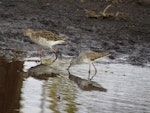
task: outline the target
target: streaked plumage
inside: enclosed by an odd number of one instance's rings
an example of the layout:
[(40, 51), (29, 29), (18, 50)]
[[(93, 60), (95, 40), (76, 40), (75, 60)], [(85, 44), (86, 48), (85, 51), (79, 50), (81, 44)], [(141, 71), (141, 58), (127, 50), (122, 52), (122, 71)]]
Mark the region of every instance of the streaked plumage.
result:
[(40, 45), (48, 47), (52, 50), (53, 53), (55, 53), (56, 57), (54, 61), (53, 61), (54, 63), (57, 58), (57, 55), (55, 49), (51, 48), (55, 45), (59, 44), (63, 44), (65, 43), (65, 39), (67, 38), (59, 36), (51, 32), (46, 30), (34, 31), (32, 29), (28, 29), (24, 31), (24, 35), (29, 37), (32, 41)]
[(61, 44), (65, 43), (65, 39), (67, 39), (65, 37), (61, 37), (51, 32), (46, 30), (42, 30), (38, 31), (37, 32), (32, 30), (33, 29), (27, 29), (24, 33), (24, 35), (29, 37), (32, 41), (39, 44), (43, 46), (52, 47), (52, 46), (57, 44)]

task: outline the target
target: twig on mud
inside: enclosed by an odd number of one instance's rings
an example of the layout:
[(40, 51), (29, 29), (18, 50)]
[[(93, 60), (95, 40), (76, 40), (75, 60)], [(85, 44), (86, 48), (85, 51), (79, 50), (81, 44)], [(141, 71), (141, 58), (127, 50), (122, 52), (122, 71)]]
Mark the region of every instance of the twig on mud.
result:
[(126, 17), (129, 15), (118, 11), (117, 13), (116, 11), (116, 15), (115, 13), (114, 17), (116, 20), (120, 20), (121, 19), (126, 20)]
[(110, 17), (115, 16), (111, 13), (106, 13), (106, 11), (111, 7), (111, 3), (110, 5), (106, 6), (104, 10), (103, 11), (103, 12), (96, 13), (95, 11), (84, 9), (85, 12), (87, 17), (90, 18), (97, 18), (101, 17), (105, 18), (106, 17)]
[(123, 19), (125, 20), (127, 16), (125, 13), (122, 13), (118, 11), (117, 13), (106, 13), (108, 9), (113, 5), (110, 4), (106, 6), (102, 12), (96, 13), (96, 12), (91, 10), (85, 9), (84, 10), (86, 14), (86, 17), (91, 18), (97, 18), (97, 19), (101, 17), (104, 18), (112, 17), (116, 19), (116, 20)]
[(122, 0), (105, 0), (109, 2), (110, 1), (114, 4), (122, 3), (124, 1)]
[(100, 15), (103, 17), (108, 17), (113, 15), (110, 13), (106, 13), (106, 11), (111, 7), (111, 3), (110, 5), (106, 6), (104, 10), (102, 11), (104, 12), (100, 12)]
[(86, 13), (86, 17), (91, 18), (99, 18), (101, 16), (99, 14), (94, 11), (88, 10), (89, 9), (84, 9), (85, 13)]
[(105, 17), (109, 17), (114, 15), (110, 13), (106, 13), (106, 11), (111, 7), (111, 3), (110, 5), (106, 6), (104, 10), (103, 11), (103, 12), (96, 13), (96, 12), (91, 10), (85, 9), (84, 10), (86, 14), (87, 17), (90, 18), (94, 18)]

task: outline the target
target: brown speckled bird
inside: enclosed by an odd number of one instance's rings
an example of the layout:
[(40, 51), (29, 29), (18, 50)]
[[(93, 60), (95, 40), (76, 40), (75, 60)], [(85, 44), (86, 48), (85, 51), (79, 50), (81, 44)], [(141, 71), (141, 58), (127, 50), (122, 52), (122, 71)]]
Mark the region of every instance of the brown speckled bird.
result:
[[(40, 45), (47, 47), (49, 47), (53, 53), (54, 53), (56, 57), (53, 61), (52, 63), (54, 63), (56, 61), (57, 57), (57, 53), (55, 49), (54, 50), (53, 46), (58, 44), (62, 44), (66, 43), (65, 40), (67, 38), (59, 36), (53, 33), (46, 30), (34, 31), (32, 29), (28, 29), (24, 31), (24, 35), (29, 37), (32, 41)], [(41, 49), (40, 52), (40, 58), (41, 58), (43, 51), (43, 49)]]

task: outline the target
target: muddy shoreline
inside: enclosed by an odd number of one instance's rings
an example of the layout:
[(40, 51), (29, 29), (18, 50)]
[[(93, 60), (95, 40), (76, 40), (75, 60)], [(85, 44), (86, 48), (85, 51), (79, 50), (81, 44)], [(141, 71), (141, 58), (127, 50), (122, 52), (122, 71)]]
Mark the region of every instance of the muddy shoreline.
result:
[[(87, 50), (100, 52), (103, 51), (107, 51), (112, 54), (111, 59), (115, 59), (119, 58), (124, 57), (124, 61), (133, 64), (138, 65), (142, 65), (150, 63), (150, 51), (149, 53), (150, 46), (149, 13), (150, 13), (149, 2), (145, 0), (141, 0), (137, 1), (133, 0), (124, 1), (116, 3), (112, 3), (112, 1), (97, 0), (91, 1), (70, 0), (60, 0), (56, 1), (50, 0), (2, 0), (0, 3), (0, 56), (4, 56), (8, 58), (13, 58), (18, 59), (28, 57), (38, 56), (37, 51), (42, 47), (32, 42), (26, 37), (22, 33), (25, 29), (30, 28), (37, 30), (45, 29), (53, 32), (57, 34), (63, 34), (69, 37), (68, 39), (69, 43), (68, 45), (61, 45), (55, 47), (60, 55), (61, 56), (62, 54), (72, 56), (77, 54), (83, 51), (87, 51)], [(123, 18), (116, 19), (112, 17), (104, 18), (88, 18), (85, 13), (84, 9), (87, 9), (91, 11), (98, 12), (103, 11), (105, 7), (109, 5), (109, 4), (113, 5), (107, 10), (107, 13), (113, 13), (120, 12), (126, 16)], [(51, 53), (48, 48), (45, 48), (45, 56), (50, 55)]]

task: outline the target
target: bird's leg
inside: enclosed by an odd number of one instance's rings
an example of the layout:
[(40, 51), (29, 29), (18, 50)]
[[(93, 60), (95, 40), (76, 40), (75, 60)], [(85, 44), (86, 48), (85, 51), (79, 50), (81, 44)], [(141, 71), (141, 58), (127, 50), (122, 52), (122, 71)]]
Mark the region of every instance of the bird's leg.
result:
[(68, 66), (67, 70), (69, 70), (72, 64), (73, 58), (70, 62), (69, 66)]
[(95, 71), (94, 75), (92, 76), (90, 80), (92, 80), (97, 73), (97, 70), (94, 64), (95, 63), (92, 63), (93, 67), (94, 67)]
[(71, 75), (70, 70), (69, 71), (70, 65), (67, 69), (68, 75), (70, 76)]
[(52, 64), (56, 61), (58, 56), (57, 57), (57, 53), (55, 49), (51, 48), (51, 51), (55, 54), (55, 58), (52, 62)]
[(43, 48), (41, 48), (39, 52), (40, 56), (40, 61), (42, 62), (43, 50)]
[(67, 69), (69, 72), (69, 70), (71, 66), (71, 65), (70, 63)]
[(89, 63), (89, 69), (88, 74), (89, 72), (88, 79), (89, 80), (90, 80), (90, 76), (91, 70), (91, 63)]

